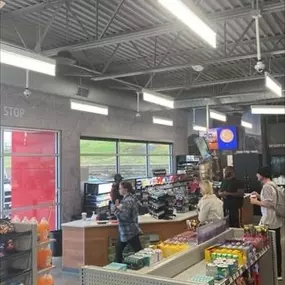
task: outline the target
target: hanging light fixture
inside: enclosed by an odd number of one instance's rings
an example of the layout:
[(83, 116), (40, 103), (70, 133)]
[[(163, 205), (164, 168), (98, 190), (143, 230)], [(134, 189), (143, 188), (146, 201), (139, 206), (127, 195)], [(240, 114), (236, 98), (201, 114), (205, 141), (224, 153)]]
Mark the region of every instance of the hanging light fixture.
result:
[(225, 122), (227, 121), (227, 116), (225, 114), (212, 110), (209, 111), (210, 115), (210, 118), (220, 121)]
[(285, 113), (285, 106), (283, 105), (255, 105), (251, 106), (251, 113), (253, 114), (257, 114), (274, 115), (284, 115)]
[(142, 90), (143, 96), (143, 100), (148, 102), (151, 103), (169, 108), (174, 108), (174, 99), (171, 97), (163, 95), (159, 93), (158, 93), (145, 89)]
[(70, 103), (70, 108), (73, 110), (98, 114), (107, 116), (108, 114), (108, 107), (106, 106), (99, 105), (81, 101), (73, 100), (71, 98)]
[(187, 26), (195, 33), (199, 36), (205, 41), (213, 47), (216, 48), (216, 32), (215, 32), (191, 9), (180, 0), (158, 0), (158, 2)]
[(14, 47), (8, 45), (0, 42), (0, 63), (9, 65), (24, 69), (53, 76), (55, 76), (56, 72), (56, 64), (55, 60), (39, 55), (35, 53), (24, 50)]
[(203, 126), (195, 125), (193, 125), (193, 130), (197, 131), (206, 132), (207, 130), (207, 128)]
[(241, 123), (241, 125), (245, 128), (252, 129), (253, 127), (252, 123), (250, 123), (246, 121), (242, 120)]
[(164, 125), (169, 126), (173, 126), (173, 121), (165, 118), (153, 116), (153, 123), (156, 124)]
[(282, 85), (276, 80), (267, 72), (265, 72), (265, 77), (266, 87), (269, 89), (278, 96), (281, 97), (282, 97)]

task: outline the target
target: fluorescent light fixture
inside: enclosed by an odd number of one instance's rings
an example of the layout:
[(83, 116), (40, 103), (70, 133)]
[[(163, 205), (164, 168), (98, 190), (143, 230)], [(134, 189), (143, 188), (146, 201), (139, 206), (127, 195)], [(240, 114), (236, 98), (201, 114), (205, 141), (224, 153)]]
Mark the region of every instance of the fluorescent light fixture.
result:
[(227, 119), (226, 115), (216, 111), (210, 110), (210, 118), (220, 121), (225, 122), (227, 121)]
[(143, 100), (151, 103), (163, 106), (169, 108), (174, 108), (174, 99), (170, 97), (151, 91), (144, 89), (142, 90), (143, 96)]
[(283, 105), (255, 105), (251, 106), (251, 112), (252, 114), (256, 114), (279, 115), (284, 115), (285, 113), (285, 106)]
[(76, 110), (79, 111), (93, 113), (103, 115), (108, 115), (108, 107), (100, 105), (79, 101), (74, 100), (70, 100), (70, 106), (72, 110)]
[(241, 123), (241, 125), (245, 128), (247, 128), (252, 129), (253, 127), (252, 123), (247, 122), (242, 120)]
[(156, 124), (164, 125), (169, 126), (173, 126), (173, 121), (171, 120), (159, 117), (155, 117), (154, 115), (153, 119), (153, 123)]
[(193, 125), (193, 130), (197, 131), (206, 132), (207, 130), (207, 128), (202, 126), (197, 125)]
[(14, 66), (20, 68), (53, 76), (55, 76), (56, 72), (56, 64), (55, 60), (42, 56), (32, 52), (27, 51), (14, 47), (8, 45), (1, 42), (0, 45), (0, 63)]
[(203, 39), (209, 44), (213, 47), (216, 48), (216, 33), (207, 25), (186, 5), (180, 0), (158, 0), (159, 3), (186, 25), (194, 32)]
[(265, 74), (266, 87), (269, 89), (278, 96), (281, 97), (282, 97), (282, 85), (271, 76), (270, 75), (267, 71)]

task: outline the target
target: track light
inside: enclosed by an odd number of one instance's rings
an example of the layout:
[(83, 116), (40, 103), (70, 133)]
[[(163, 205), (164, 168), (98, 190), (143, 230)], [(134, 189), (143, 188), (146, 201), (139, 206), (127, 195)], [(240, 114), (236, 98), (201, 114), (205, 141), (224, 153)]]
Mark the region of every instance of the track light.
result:
[(216, 48), (216, 33), (207, 25), (204, 22), (201, 18), (197, 16), (195, 12), (186, 5), (180, 0), (158, 0), (159, 3), (186, 25), (195, 33), (213, 47)]
[(163, 106), (169, 108), (174, 108), (174, 102), (173, 98), (145, 89), (142, 90), (143, 96), (143, 100), (151, 103)]
[(225, 114), (212, 110), (210, 110), (210, 118), (220, 121), (225, 122), (227, 121), (227, 118)]
[(253, 114), (257, 114), (274, 115), (284, 115), (285, 113), (285, 106), (283, 105), (255, 105), (251, 106), (251, 113)]
[(72, 110), (75, 110), (85, 112), (93, 113), (103, 115), (108, 115), (108, 108), (109, 107), (100, 105), (74, 100), (70, 100), (70, 106)]
[(164, 125), (169, 126), (173, 126), (173, 121), (171, 120), (159, 117), (155, 117), (154, 115), (153, 119), (153, 123), (156, 124)]
[(56, 64), (55, 60), (42, 56), (32, 52), (27, 51), (14, 47), (8, 45), (0, 42), (0, 63), (9, 65), (24, 69), (53, 76), (55, 76), (56, 72)]

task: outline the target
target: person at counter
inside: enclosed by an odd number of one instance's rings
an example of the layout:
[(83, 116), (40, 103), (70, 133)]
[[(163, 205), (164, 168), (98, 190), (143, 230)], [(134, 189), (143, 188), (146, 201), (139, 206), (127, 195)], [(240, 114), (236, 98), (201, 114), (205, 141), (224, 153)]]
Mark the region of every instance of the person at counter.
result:
[(261, 225), (266, 225), (271, 230), (275, 231), (276, 254), (277, 256), (277, 266), (278, 280), (281, 281), (282, 279), (282, 257), (281, 238), (281, 234), (282, 220), (277, 214), (274, 208), (277, 203), (277, 195), (278, 187), (275, 183), (270, 180), (272, 176), (270, 167), (266, 166), (260, 168), (257, 172), (257, 177), (258, 181), (260, 181), (263, 186), (260, 195), (255, 192), (252, 193), (250, 199), (251, 204), (256, 205), (261, 207), (262, 216), (260, 222)]
[(118, 221), (119, 235), (116, 246), (115, 258), (115, 262), (119, 263), (123, 263), (123, 251), (125, 247), (129, 244), (133, 248), (134, 252), (139, 252), (142, 248), (139, 236), (141, 232), (138, 222), (138, 203), (137, 199), (133, 194), (134, 192), (131, 184), (127, 182), (121, 182), (119, 185), (119, 193), (123, 198), (120, 204), (115, 203), (113, 206), (114, 215), (116, 216)]
[(208, 181), (201, 181), (200, 184), (200, 189), (201, 193), (203, 196), (199, 202), (198, 205), (198, 219), (200, 223), (204, 223), (210, 221), (222, 219), (224, 217), (223, 208), (223, 202), (214, 194), (212, 184)]
[(120, 195), (119, 190), (120, 183), (123, 181), (123, 176), (122, 178), (121, 174), (116, 174), (114, 177), (114, 182), (112, 186), (111, 193), (111, 202), (114, 204), (119, 205), (121, 201), (123, 198), (124, 197)]
[(221, 188), (219, 192), (219, 196), (223, 199), (224, 205), (225, 215), (229, 215), (229, 226), (233, 228), (240, 228), (242, 224), (242, 212), (244, 191), (242, 183), (236, 179), (235, 174), (234, 167), (228, 166), (225, 170), (224, 179), (222, 183)]

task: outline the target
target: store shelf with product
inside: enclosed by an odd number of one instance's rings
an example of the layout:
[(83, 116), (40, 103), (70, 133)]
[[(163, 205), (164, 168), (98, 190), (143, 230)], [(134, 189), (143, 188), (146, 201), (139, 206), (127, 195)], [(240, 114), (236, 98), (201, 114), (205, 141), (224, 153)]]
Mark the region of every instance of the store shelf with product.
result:
[(34, 242), (36, 241), (37, 233), (36, 226), (28, 224), (18, 223), (11, 223), (8, 219), (3, 220), (3, 218), (0, 222), (0, 284), (24, 284), (22, 285), (37, 284), (33, 283), (34, 271), (34, 266), (35, 262), (34, 255), (35, 251)]
[[(120, 271), (115, 267), (111, 270), (104, 268), (93, 266), (84, 266), (81, 270), (81, 285), (87, 285), (97, 284), (104, 285), (113, 285), (132, 284), (141, 285), (145, 284), (160, 285), (196, 285), (200, 284), (207, 285), (256, 284), (264, 284), (277, 285), (276, 258), (276, 249), (274, 241), (274, 232), (268, 231), (268, 234), (264, 228), (254, 228), (255, 232), (249, 235), (241, 229), (228, 229), (209, 240), (182, 252), (175, 254), (159, 263), (142, 269), (137, 271), (127, 269), (121, 265)], [(248, 277), (257, 282), (254, 283), (246, 283), (249, 281)], [(242, 278), (244, 283), (234, 283), (237, 281), (241, 282)]]

